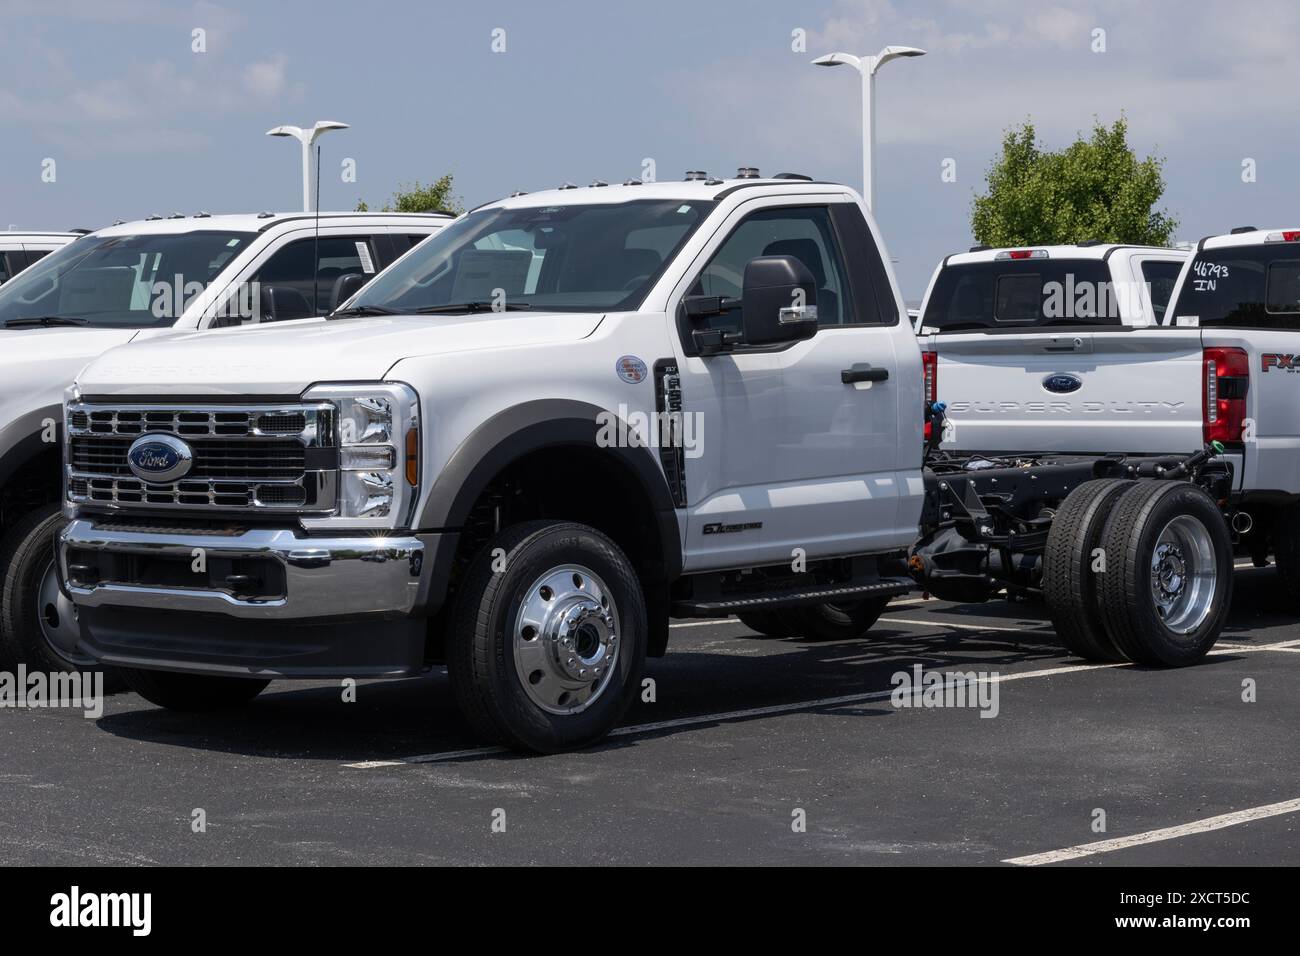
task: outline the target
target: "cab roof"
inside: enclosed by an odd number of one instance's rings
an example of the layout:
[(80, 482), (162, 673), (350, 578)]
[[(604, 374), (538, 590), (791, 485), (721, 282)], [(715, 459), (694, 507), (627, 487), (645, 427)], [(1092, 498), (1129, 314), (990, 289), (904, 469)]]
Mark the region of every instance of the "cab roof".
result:
[(1169, 247), (1149, 246), (1121, 243), (1084, 243), (1078, 244), (1036, 245), (989, 248), (976, 248), (968, 252), (949, 255), (943, 262), (945, 266), (1006, 260), (1010, 261), (1034, 258), (1088, 260), (1106, 260), (1115, 251), (1123, 249), (1156, 252), (1182, 258), (1188, 255), (1187, 251)]
[(0, 232), (0, 241), (29, 239), (34, 240), (65, 239), (76, 239), (83, 232), (63, 231), (21, 230), (6, 230)]
[(1222, 248), (1291, 242), (1300, 243), (1300, 228), (1292, 227), (1281, 227), (1269, 229), (1259, 229), (1251, 227), (1233, 230), (1231, 233), (1207, 237), (1201, 240), (1198, 248)]
[(699, 178), (681, 181), (660, 181), (646, 182), (631, 180), (618, 184), (595, 183), (585, 186), (566, 184), (558, 188), (531, 192), (522, 192), (483, 204), (472, 211), (488, 208), (524, 209), (550, 205), (582, 205), (613, 204), (642, 200), (717, 201), (738, 190), (757, 187), (832, 187), (838, 189), (849, 188), (833, 183), (819, 182), (798, 174), (780, 174), (770, 177)]
[[(226, 214), (217, 215), (199, 214), (189, 216), (169, 216), (116, 223), (96, 231), (94, 235), (105, 236), (153, 234), (176, 234), (199, 231), (219, 231), (257, 233), (290, 222), (312, 221), (318, 217), (313, 213), (295, 212), (291, 213)], [(455, 217), (450, 213), (341, 212), (320, 212), (319, 217), (322, 222), (356, 221), (371, 224), (396, 224), (415, 221), (426, 222), (433, 220), (445, 222)]]

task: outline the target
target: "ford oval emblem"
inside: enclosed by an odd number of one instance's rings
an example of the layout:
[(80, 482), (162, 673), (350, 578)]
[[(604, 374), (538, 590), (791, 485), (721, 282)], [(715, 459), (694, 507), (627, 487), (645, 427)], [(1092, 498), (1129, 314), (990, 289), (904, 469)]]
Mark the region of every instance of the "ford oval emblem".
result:
[(1042, 384), (1047, 391), (1059, 394), (1067, 394), (1078, 390), (1084, 382), (1078, 377), (1068, 373), (1054, 373), (1044, 378)]
[(127, 451), (127, 463), (132, 473), (143, 481), (156, 484), (167, 483), (180, 479), (189, 473), (193, 462), (193, 450), (187, 443), (171, 435), (161, 434), (146, 434), (135, 440)]

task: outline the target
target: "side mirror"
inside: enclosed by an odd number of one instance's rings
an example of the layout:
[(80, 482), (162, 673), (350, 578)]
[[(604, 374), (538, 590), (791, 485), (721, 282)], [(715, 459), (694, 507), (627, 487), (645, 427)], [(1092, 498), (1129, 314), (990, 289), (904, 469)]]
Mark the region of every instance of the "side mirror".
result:
[(335, 281), (330, 296), (329, 311), (333, 312), (359, 292), (368, 282), (371, 277), (363, 273), (350, 273), (340, 277)]
[(817, 331), (816, 280), (806, 266), (797, 258), (787, 255), (755, 257), (746, 264), (741, 297), (744, 340), (747, 345), (768, 345), (811, 338)]
[(287, 286), (262, 286), (260, 290), (260, 321), (264, 323), (269, 322), (286, 321), (313, 317), (315, 313), (306, 299), (298, 290)]

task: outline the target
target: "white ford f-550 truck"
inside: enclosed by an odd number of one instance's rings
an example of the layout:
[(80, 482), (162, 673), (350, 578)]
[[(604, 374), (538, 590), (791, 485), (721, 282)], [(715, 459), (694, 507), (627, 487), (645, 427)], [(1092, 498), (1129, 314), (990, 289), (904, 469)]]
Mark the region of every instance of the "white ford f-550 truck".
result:
[(26, 257), (58, 248), (0, 287), (0, 668), (22, 663), (50, 671), (91, 664), (75, 647), (77, 628), (68, 601), (60, 598), (53, 566), (53, 536), (59, 525), (62, 492), (60, 444), (64, 392), (87, 361), (119, 344), (170, 334), (323, 315), (411, 247), (450, 221), (450, 215), (324, 213), (320, 215), (263, 213), (259, 215), (177, 216), (118, 224), (87, 235), (47, 236), (23, 241)]
[[(928, 583), (928, 550), (950, 551), (969, 533), (986, 543), (975, 487), (924, 471), (922, 361), (878, 232), (851, 189), (788, 174), (764, 179), (746, 167), (737, 178), (568, 188), (499, 200), (473, 210), (376, 278), (325, 322), (306, 329), (258, 327), (135, 343), (102, 355), (83, 370), (67, 400), (67, 525), (60, 535), (60, 576), (78, 611), (81, 649), (122, 672), (137, 692), (161, 706), (199, 710), (248, 701), (273, 678), (410, 676), (445, 662), (459, 707), (479, 736), (547, 752), (592, 743), (609, 731), (638, 691), (645, 656), (664, 653), (670, 616), (778, 613), (809, 633), (863, 633), (891, 596)], [(1144, 652), (1175, 664), (1198, 658), (1216, 639), (1215, 619), (1188, 641), (1143, 619), (1127, 622)], [(1194, 461), (1181, 481), (1150, 482), (1178, 490), (1191, 506), (1215, 507)], [(1151, 558), (1146, 511), (1123, 524), (1138, 566)], [(1014, 578), (1023, 559), (1012, 542), (981, 575)], [(1072, 491), (1073, 484), (1046, 481), (1030, 519)]]

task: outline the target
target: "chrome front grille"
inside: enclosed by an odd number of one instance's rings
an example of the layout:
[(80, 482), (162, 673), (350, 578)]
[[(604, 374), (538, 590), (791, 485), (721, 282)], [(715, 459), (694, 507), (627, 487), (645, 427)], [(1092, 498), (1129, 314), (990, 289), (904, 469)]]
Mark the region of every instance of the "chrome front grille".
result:
[[(331, 513), (336, 506), (338, 452), (333, 407), (328, 402), (288, 406), (242, 407), (182, 405), (128, 405), (113, 407), (82, 403), (69, 406), (67, 417), (68, 435), (65, 457), (69, 501), (103, 509), (173, 509), (294, 512), (318, 515)], [(152, 435), (169, 435), (183, 440), (193, 452), (189, 473), (176, 480), (156, 484), (134, 473), (127, 456), (134, 441)]]

